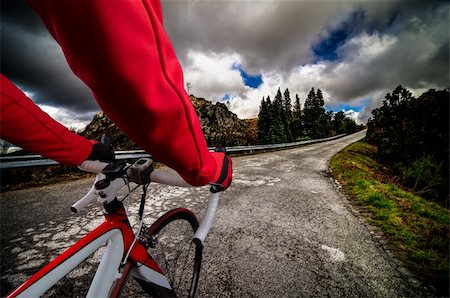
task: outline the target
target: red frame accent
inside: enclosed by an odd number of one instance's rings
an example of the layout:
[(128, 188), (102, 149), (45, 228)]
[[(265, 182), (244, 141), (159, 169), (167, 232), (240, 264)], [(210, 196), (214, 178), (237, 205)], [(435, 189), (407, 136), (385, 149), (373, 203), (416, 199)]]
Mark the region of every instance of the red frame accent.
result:
[[(54, 269), (97, 238), (114, 229), (120, 229), (124, 243), (124, 254), (122, 258), (126, 255), (134, 239), (134, 234), (129, 223), (127, 215), (123, 207), (123, 206), (115, 212), (110, 214), (104, 213), (105, 221), (100, 225), (77, 242), (48, 264), (33, 275), (25, 282), (8, 295), (7, 298), (11, 298), (17, 296)], [(137, 262), (144, 264), (148, 267), (162, 274), (161, 270), (157, 264), (150, 256), (144, 246), (140, 243), (136, 242), (131, 251), (126, 266), (130, 268)]]

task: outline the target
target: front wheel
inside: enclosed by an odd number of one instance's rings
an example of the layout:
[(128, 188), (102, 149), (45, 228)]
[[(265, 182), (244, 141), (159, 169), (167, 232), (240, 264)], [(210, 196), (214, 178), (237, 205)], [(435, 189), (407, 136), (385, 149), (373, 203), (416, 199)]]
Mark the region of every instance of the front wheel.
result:
[(194, 214), (189, 210), (184, 208), (178, 208), (168, 212), (161, 217), (148, 229), (147, 236), (148, 242), (146, 246), (151, 257), (153, 257), (169, 281), (177, 297), (194, 297), (197, 287), (201, 265), (202, 257), (202, 245), (193, 243), (193, 237), (199, 225), (198, 221)]

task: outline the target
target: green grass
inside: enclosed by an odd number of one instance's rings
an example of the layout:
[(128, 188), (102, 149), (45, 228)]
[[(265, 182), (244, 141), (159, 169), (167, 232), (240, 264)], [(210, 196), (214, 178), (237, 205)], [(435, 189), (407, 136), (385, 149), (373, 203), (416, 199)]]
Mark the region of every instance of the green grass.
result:
[(297, 137), (295, 141), (297, 142), (300, 141), (304, 141), (311, 140), (311, 137), (307, 136), (300, 136), (302, 137)]
[(369, 212), (368, 222), (381, 228), (388, 241), (391, 248), (410, 270), (415, 272), (427, 282), (431, 284), (438, 290), (440, 295), (448, 296), (449, 280), (449, 211), (441, 206), (411, 193), (395, 183), (398, 179), (390, 175), (388, 171), (375, 161), (376, 148), (364, 142), (358, 142), (349, 146), (333, 157), (330, 163), (331, 169), (335, 177), (341, 184), (345, 193), (349, 196), (355, 206)]

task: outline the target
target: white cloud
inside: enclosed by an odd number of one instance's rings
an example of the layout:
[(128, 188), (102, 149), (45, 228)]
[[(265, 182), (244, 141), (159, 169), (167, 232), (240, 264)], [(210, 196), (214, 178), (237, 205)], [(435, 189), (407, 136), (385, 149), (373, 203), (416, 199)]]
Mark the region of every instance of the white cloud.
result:
[(217, 53), (205, 53), (194, 51), (190, 51), (188, 57), (189, 65), (184, 69), (185, 81), (192, 84), (191, 94), (192, 93), (200, 97), (205, 97), (208, 99), (218, 101), (226, 94), (236, 95), (245, 91), (242, 79), (238, 70), (231, 69), (235, 63), (240, 63), (241, 59), (239, 55), (235, 54)]
[(204, 53), (191, 51), (188, 56), (190, 65), (184, 69), (185, 77), (185, 81), (192, 83), (191, 93), (199, 97), (203, 97), (213, 101), (220, 101), (226, 93), (231, 96), (230, 103), (231, 110), (241, 118), (248, 118), (255, 117), (258, 112), (261, 99), (269, 95), (274, 96), (276, 91), (283, 83), (283, 76), (278, 72), (267, 72), (262, 74), (262, 79), (263, 83), (257, 88), (251, 88), (245, 85), (239, 71), (231, 67), (236, 64), (240, 64), (242, 60), (241, 56), (235, 53), (231, 54), (225, 53)]
[(266, 73), (262, 73), (262, 79), (263, 83), (259, 87), (254, 89), (250, 88), (246, 88), (245, 92), (240, 96), (233, 97), (230, 101), (230, 107), (231, 111), (237, 114), (241, 118), (251, 118), (256, 117), (259, 111), (259, 106), (263, 97), (271, 96), (272, 101), (278, 88), (283, 85), (283, 79), (282, 75), (278, 72), (270, 72)]
[(377, 34), (371, 35), (363, 34), (349, 40), (340, 50), (341, 60), (337, 61), (331, 61), (319, 62), (315, 64), (309, 64), (297, 67), (289, 75), (287, 81), (289, 86), (292, 86), (293, 90), (305, 94), (313, 87), (320, 88), (324, 93), (326, 101), (330, 103), (355, 101), (361, 100), (372, 96), (374, 92), (378, 91), (380, 87), (384, 87), (384, 73), (379, 73), (376, 65), (389, 49), (395, 45), (395, 38), (388, 36), (380, 36)]
[[(197, 87), (205, 84), (204, 96), (222, 97), (221, 92), (232, 94), (231, 109), (242, 118), (256, 117), (262, 96), (273, 95), (279, 87), (290, 89), (292, 98), (298, 93), (303, 103), (311, 87), (321, 88), (327, 103), (338, 106), (340, 102), (353, 105), (368, 104), (357, 115), (359, 121), (365, 122), (370, 116), (372, 109), (380, 106), (385, 94), (401, 84), (409, 88), (415, 96), (430, 88), (441, 88), (448, 85), (448, 7), (437, 2), (408, 5), (398, 0), (386, 2), (329, 2), (325, 5), (305, 1), (255, 2), (245, 2), (236, 11), (236, 2), (225, 1), (197, 4), (183, 2), (183, 9), (169, 1), (166, 14), (170, 20), (168, 29), (169, 35), (174, 36), (175, 46), (184, 58), (184, 48), (196, 48), (199, 53), (208, 53), (207, 49), (214, 49), (215, 55), (225, 59), (229, 52), (235, 53), (233, 59), (240, 61), (244, 68), (262, 73), (263, 84), (256, 89), (248, 89), (237, 78), (238, 72), (234, 73), (234, 85), (219, 83), (218, 76), (227, 77), (228, 70), (215, 73), (209, 72), (205, 81), (198, 80)], [(334, 61), (314, 61), (311, 50), (314, 43), (327, 36), (330, 29), (335, 28), (353, 12), (359, 9), (363, 12), (360, 28), (353, 28), (350, 37), (337, 51), (338, 59)], [(190, 12), (189, 22), (184, 26), (175, 26), (182, 19), (172, 20), (181, 10)], [(253, 17), (247, 18), (238, 17), (251, 10), (258, 11)], [(216, 11), (220, 11), (217, 19), (212, 19)], [(209, 81), (217, 80), (216, 86)], [(196, 75), (202, 77), (201, 70)]]
[(361, 124), (363, 123), (360, 118), (360, 113), (355, 111), (351, 109), (349, 110), (342, 110), (346, 116), (354, 120), (357, 124)]
[[(262, 73), (263, 84), (255, 89), (249, 88), (244, 85), (238, 71), (231, 69), (232, 64), (242, 62), (242, 57), (237, 54), (218, 53), (208, 54), (197, 52), (190, 53), (189, 58), (192, 64), (186, 69), (186, 76), (194, 85), (193, 93), (211, 99), (220, 99), (225, 94), (232, 94), (230, 102), (232, 111), (242, 118), (248, 118), (257, 116), (261, 99), (269, 95), (273, 98), (278, 88), (284, 89), (289, 88), (293, 100), (297, 93), (303, 103), (311, 87), (320, 88), (323, 92), (326, 103), (334, 105), (344, 102), (357, 106), (363, 101), (371, 100), (365, 110), (353, 114), (358, 123), (366, 122), (370, 115), (371, 109), (379, 106), (386, 93), (393, 89), (404, 80), (405, 76), (403, 69), (405, 62), (401, 59), (393, 60), (392, 57), (397, 57), (406, 50), (400, 42), (405, 39), (403, 35), (395, 36), (387, 34), (383, 35), (376, 33), (371, 34), (363, 33), (352, 38), (339, 49), (339, 61), (325, 61), (301, 65), (288, 72), (275, 71)], [(409, 76), (413, 78), (410, 82), (421, 80), (422, 72), (418, 69), (411, 67)], [(428, 88), (415, 88), (405, 84), (417, 97)]]
[[(447, 87), (449, 80), (449, 14), (447, 1), (415, 1), (410, 3), (403, 0), (377, 1), (223, 1), (183, 1), (163, 0), (164, 23), (184, 70), (185, 81), (193, 84), (191, 91), (194, 95), (217, 101), (227, 94), (231, 94), (230, 107), (240, 118), (256, 117), (262, 96), (270, 95), (272, 99), (278, 89), (290, 88), (292, 100), (298, 93), (303, 103), (311, 87), (320, 88), (324, 94), (326, 102), (335, 106), (344, 103), (351, 106), (364, 102), (368, 105), (358, 113), (360, 121), (367, 121), (372, 109), (380, 105), (385, 94), (401, 84), (409, 88), (415, 96), (425, 89)], [(36, 102), (57, 108), (61, 112), (50, 111), (57, 118), (70, 126), (76, 125), (67, 120), (79, 121), (79, 115), (85, 113), (84, 120), (97, 108), (88, 89), (73, 75), (65, 62), (60, 49), (43, 28), (35, 29), (40, 19), (30, 25), (30, 15), (18, 16), (6, 13), (2, 20), (2, 32), (5, 38), (2, 48), (3, 71), (9, 70), (24, 87), (36, 96)], [(358, 16), (353, 28), (346, 28), (347, 39), (337, 51), (338, 59), (334, 61), (317, 61), (313, 50), (314, 46), (355, 15)], [(241, 64), (245, 70), (253, 74), (261, 74), (263, 82), (256, 90), (245, 86), (238, 70), (231, 68), (236, 63)]]
[[(73, 112), (67, 109), (61, 108), (45, 105), (38, 105), (41, 109), (51, 117), (57, 121), (61, 124), (70, 129), (81, 130), (85, 128), (89, 123), (91, 121), (87, 121), (79, 119), (76, 116)], [(91, 117), (92, 119), (95, 113), (91, 113)]]

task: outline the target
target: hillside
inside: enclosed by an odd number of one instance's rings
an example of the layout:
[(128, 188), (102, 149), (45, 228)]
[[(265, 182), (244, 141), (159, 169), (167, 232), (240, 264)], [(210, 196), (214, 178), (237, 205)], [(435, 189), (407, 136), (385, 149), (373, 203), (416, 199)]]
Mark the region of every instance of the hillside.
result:
[[(255, 119), (247, 120), (240, 120), (237, 115), (228, 110), (227, 106), (222, 103), (214, 103), (203, 98), (198, 98), (191, 95), (190, 99), (195, 109), (200, 121), (208, 146), (224, 146), (247, 145), (256, 143), (257, 139), (256, 123)], [(103, 134), (108, 134), (114, 139), (114, 146), (116, 150), (131, 150), (139, 147), (133, 142), (103, 113), (99, 112), (81, 134), (90, 139), (97, 139)]]

